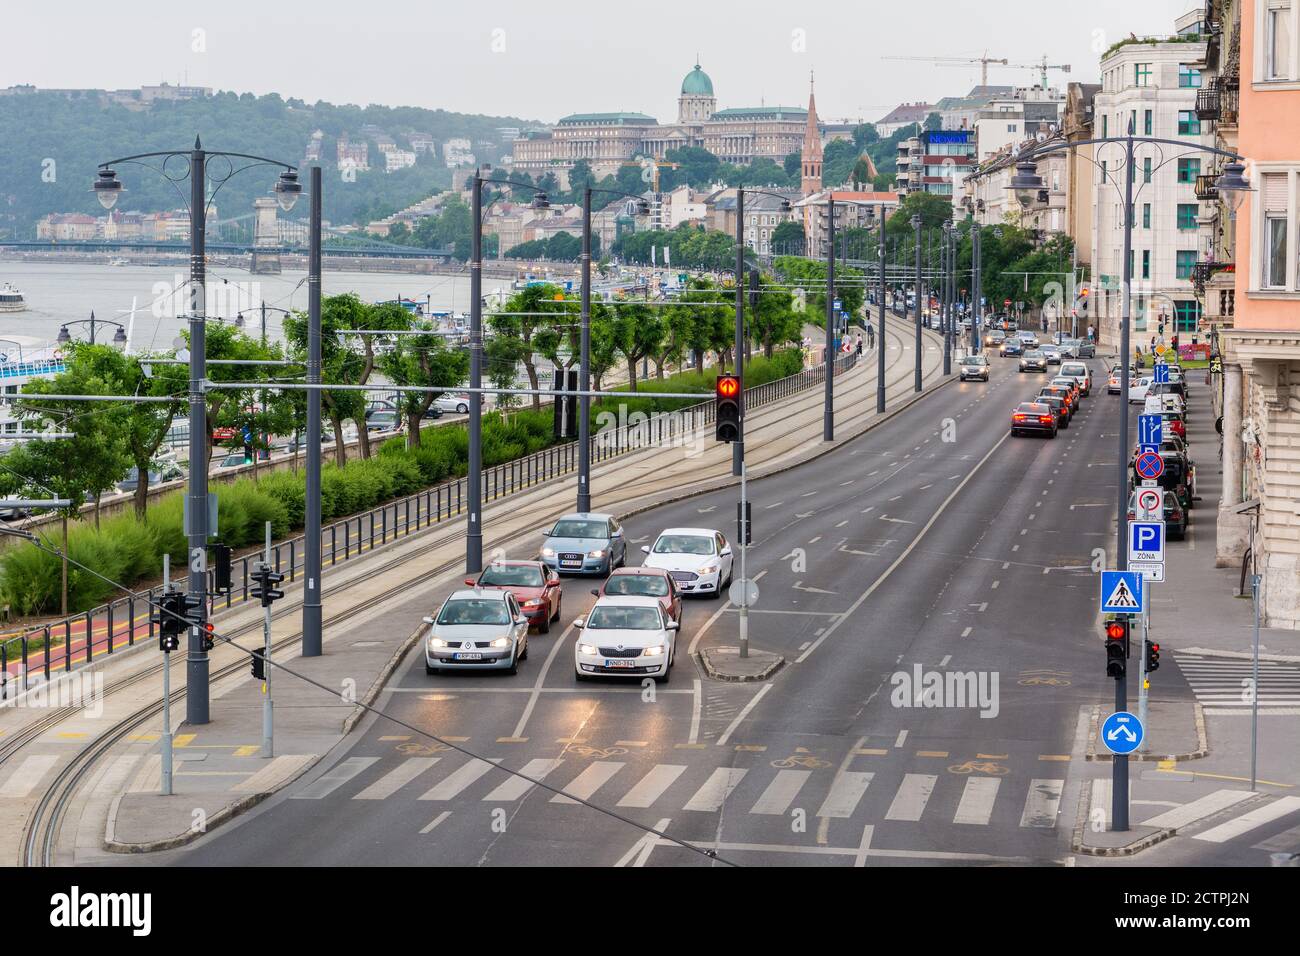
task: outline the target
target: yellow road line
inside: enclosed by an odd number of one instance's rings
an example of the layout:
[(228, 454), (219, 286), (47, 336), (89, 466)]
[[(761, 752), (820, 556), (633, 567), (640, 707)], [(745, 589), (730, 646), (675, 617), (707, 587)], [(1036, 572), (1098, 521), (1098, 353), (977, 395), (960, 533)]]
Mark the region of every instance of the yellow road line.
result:
[(529, 737), (500, 737), (495, 741), (498, 743), (524, 743), (528, 741)]
[(1052, 761), (1067, 762), (1071, 759), (1070, 755), (1039, 755), (1038, 760), (1041, 761)]
[(889, 751), (885, 749), (869, 748), (858, 748), (852, 751), (854, 755), (887, 755)]
[(735, 745), (735, 751), (756, 752), (763, 752), (767, 750), (767, 745)]
[(260, 745), (244, 745), (235, 749), (232, 755), (238, 757), (247, 756), (251, 756), (259, 753), (261, 749)]
[[(1164, 772), (1175, 774), (1193, 776), (1232, 781), (1249, 782), (1249, 778), (1244, 777), (1193, 771), (1183, 771), (1160, 768)], [(1257, 779), (1255, 783), (1264, 785), (1290, 789), (1295, 788), (1295, 784), (1284, 783)]]
[(1009, 755), (1007, 754), (991, 754), (977, 753), (976, 758), (978, 759), (1001, 760), (1008, 759)]
[(176, 735), (173, 739), (173, 746), (179, 748), (186, 747), (193, 742), (197, 735), (192, 733)]
[(917, 751), (915, 755), (919, 757), (946, 758), (950, 755), (948, 751)]

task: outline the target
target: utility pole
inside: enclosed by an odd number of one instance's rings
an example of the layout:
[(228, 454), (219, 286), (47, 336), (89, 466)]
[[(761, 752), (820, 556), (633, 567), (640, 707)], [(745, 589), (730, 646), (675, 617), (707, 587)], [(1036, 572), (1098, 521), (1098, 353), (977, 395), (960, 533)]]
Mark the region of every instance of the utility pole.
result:
[(877, 414), (884, 414), (886, 406), (885, 364), (886, 291), (886, 282), (885, 203), (879, 205), (879, 245), (878, 249), (879, 279), (877, 362), (876, 407)]
[(581, 261), (580, 348), (578, 412), (578, 472), (577, 509), (578, 513), (589, 513), (591, 508), (590, 485), (590, 397), (586, 394), (590, 388), (590, 327), (592, 200), (592, 190), (588, 184), (583, 193), (583, 229)]
[(827, 240), (828, 244), (825, 322), (825, 362), (823, 440), (829, 442), (834, 440), (833, 382), (834, 354), (834, 300), (835, 290), (834, 275), (835, 257), (834, 252), (835, 230), (835, 217), (833, 192), (828, 192), (827, 205)]
[[(161, 752), (161, 795), (173, 795), (173, 737), (170, 718), (170, 651), (164, 650), (163, 682), (162, 697), (163, 704), (162, 713)], [(167, 595), (170, 589), (170, 554), (166, 552), (163, 556), (163, 580), (162, 595)], [(160, 606), (164, 608), (167, 606), (165, 599)], [(160, 616), (166, 615), (164, 610)]]
[[(744, 273), (744, 241), (743, 232), (744, 210), (744, 189), (737, 189), (736, 204), (736, 247), (733, 364), (735, 373), (740, 381), (739, 399), (742, 424), (744, 416), (744, 388), (743, 353), (745, 337), (743, 311), (745, 291)], [(744, 458), (743, 427), (738, 441), (732, 443), (732, 473), (736, 476), (743, 476)]]
[(922, 219), (920, 215), (913, 215), (911, 222), (914, 228), (915, 304), (915, 353), (914, 392), (922, 391), (922, 350), (923, 346), (922, 327), (922, 254), (921, 250), (922, 230)]
[(208, 483), (205, 330), (206, 296), (205, 283), (206, 155), (197, 136), (190, 157), (190, 305), (188, 321), (190, 337), (189, 380), (189, 521), (188, 534), (189, 556), (188, 594), (191, 604), (186, 667), (186, 719), (191, 726), (209, 723), (209, 660), (205, 645), (207, 606), (206, 554), (208, 531)]
[[(270, 603), (264, 602), (263, 614), (263, 666), (264, 670), (263, 687), (263, 732), (262, 757), (268, 759), (274, 756), (273, 736), (273, 707), (270, 660), (271, 654), (271, 636), (272, 616)], [(271, 568), (272, 524), (268, 520), (265, 525), (265, 538), (263, 562), (267, 568)]]
[(739, 609), (739, 656), (746, 659), (749, 655), (748, 621), (749, 611), (749, 591), (750, 585), (747, 577), (746, 564), (747, 549), (750, 530), (745, 463), (742, 458), (740, 469), (740, 523), (738, 539), (738, 545), (740, 564), (740, 582), (745, 591)]
[[(321, 578), (322, 569), (321, 514), (321, 391), (311, 387), (307, 392), (306, 465), (305, 485), (306, 507), (304, 538), (304, 570), (305, 582), (303, 606), (302, 657), (314, 657), (323, 654)], [(307, 385), (321, 384), (321, 328), (322, 258), (321, 245), (322, 175), (320, 165), (311, 167), (308, 290), (308, 338)]]
[(466, 574), (475, 574), (482, 570), (482, 538), (481, 519), (482, 497), (482, 423), (481, 366), (483, 347), (481, 285), (482, 259), (482, 179), (480, 170), (476, 168), (473, 180), (472, 197), (472, 245), (470, 266), (471, 294), (470, 351), (471, 362), (468, 435), (469, 439), (469, 455), (467, 480), (468, 502), (468, 522), (466, 536)]
[(970, 340), (972, 354), (980, 354), (980, 326), (982, 319), (982, 281), (980, 227), (978, 221), (972, 221), (973, 275), (973, 288)]

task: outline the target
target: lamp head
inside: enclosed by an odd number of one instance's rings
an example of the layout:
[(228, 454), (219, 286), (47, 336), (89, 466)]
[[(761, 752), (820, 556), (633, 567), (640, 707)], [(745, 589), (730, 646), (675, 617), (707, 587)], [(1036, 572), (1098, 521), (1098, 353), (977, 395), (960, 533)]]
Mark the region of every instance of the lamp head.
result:
[(286, 213), (291, 210), (302, 192), (302, 187), (296, 170), (285, 170), (280, 175), (274, 188), (275, 195), (280, 208)]
[(1245, 170), (1245, 164), (1239, 161), (1233, 161), (1226, 164), (1215, 185), (1218, 192), (1223, 197), (1231, 212), (1235, 215), (1253, 188), (1244, 174)]
[(1016, 173), (1012, 178), (1007, 188), (1013, 192), (1022, 207), (1027, 208), (1038, 198), (1039, 191), (1043, 189), (1043, 181), (1036, 171), (1036, 164), (1031, 160), (1024, 160), (1016, 163)]
[(112, 209), (120, 195), (124, 190), (121, 182), (117, 177), (116, 171), (107, 167), (101, 167), (94, 183), (92, 189), (101, 205), (106, 210)]

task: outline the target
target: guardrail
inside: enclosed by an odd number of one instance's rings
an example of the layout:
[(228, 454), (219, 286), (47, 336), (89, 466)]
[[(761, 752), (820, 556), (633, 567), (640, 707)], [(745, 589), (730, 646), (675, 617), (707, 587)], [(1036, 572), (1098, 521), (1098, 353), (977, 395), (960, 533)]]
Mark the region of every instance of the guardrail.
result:
[[(32, 673), (41, 673), (46, 681), (156, 636), (151, 607), (163, 592), (159, 586), (118, 598), (82, 613), (37, 627), (0, 644), (0, 701), (29, 688)], [(323, 569), (331, 568), (405, 536), (455, 517), (463, 512), (468, 490), (465, 476), (324, 526), (321, 532)], [(590, 438), (593, 464), (686, 435), (713, 422), (715, 405), (710, 400), (596, 431)], [(484, 470), (483, 501), (492, 501), (578, 470), (577, 441), (554, 446)], [(822, 384), (826, 366), (819, 366), (745, 390), (746, 410), (757, 408)], [(232, 561), (232, 591), (212, 596), (211, 616), (249, 601), (252, 566), (263, 558), (260, 549)], [(272, 546), (272, 564), (293, 582), (303, 569), (305, 537), (300, 535)], [(858, 356), (851, 352), (835, 360), (835, 374), (842, 374), (857, 365)], [(629, 398), (653, 397), (653, 393), (627, 393)]]

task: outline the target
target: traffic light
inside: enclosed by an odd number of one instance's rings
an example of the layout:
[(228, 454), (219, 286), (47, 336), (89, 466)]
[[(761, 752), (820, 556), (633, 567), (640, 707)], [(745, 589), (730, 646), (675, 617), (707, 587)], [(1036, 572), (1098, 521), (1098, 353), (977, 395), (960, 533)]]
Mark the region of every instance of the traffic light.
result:
[(151, 622), (159, 626), (159, 649), (164, 652), (179, 650), (179, 636), (187, 626), (185, 618), (187, 609), (184, 592), (171, 591), (163, 594), (157, 602), (157, 610), (151, 617)]
[(717, 378), (715, 389), (715, 439), (722, 442), (737, 442), (742, 440), (740, 401), (741, 383), (739, 377), (734, 374), (720, 373)]
[(266, 680), (266, 662), (264, 656), (264, 650), (261, 648), (256, 648), (251, 651), (251, 674), (256, 680)]
[(284, 597), (284, 591), (274, 588), (274, 585), (279, 584), (285, 577), (284, 573), (272, 571), (270, 565), (260, 562), (255, 567), (252, 576), (254, 583), (251, 593), (254, 598), (260, 599), (262, 607), (269, 607), (274, 601)]
[(232, 589), (232, 564), (231, 549), (227, 544), (215, 543), (210, 546), (211, 550), (211, 563), (214, 573), (214, 591), (218, 593), (229, 593)]
[(1117, 619), (1105, 623), (1105, 645), (1107, 660), (1106, 670), (1107, 676), (1117, 679), (1125, 676), (1126, 670), (1126, 661), (1129, 655), (1129, 624), (1127, 620)]
[(1159, 668), (1159, 656), (1160, 646), (1158, 642), (1145, 641), (1145, 669), (1148, 674)]
[(737, 539), (740, 544), (748, 545), (752, 543), (752, 510), (751, 503), (747, 501), (742, 504), (737, 502)]

